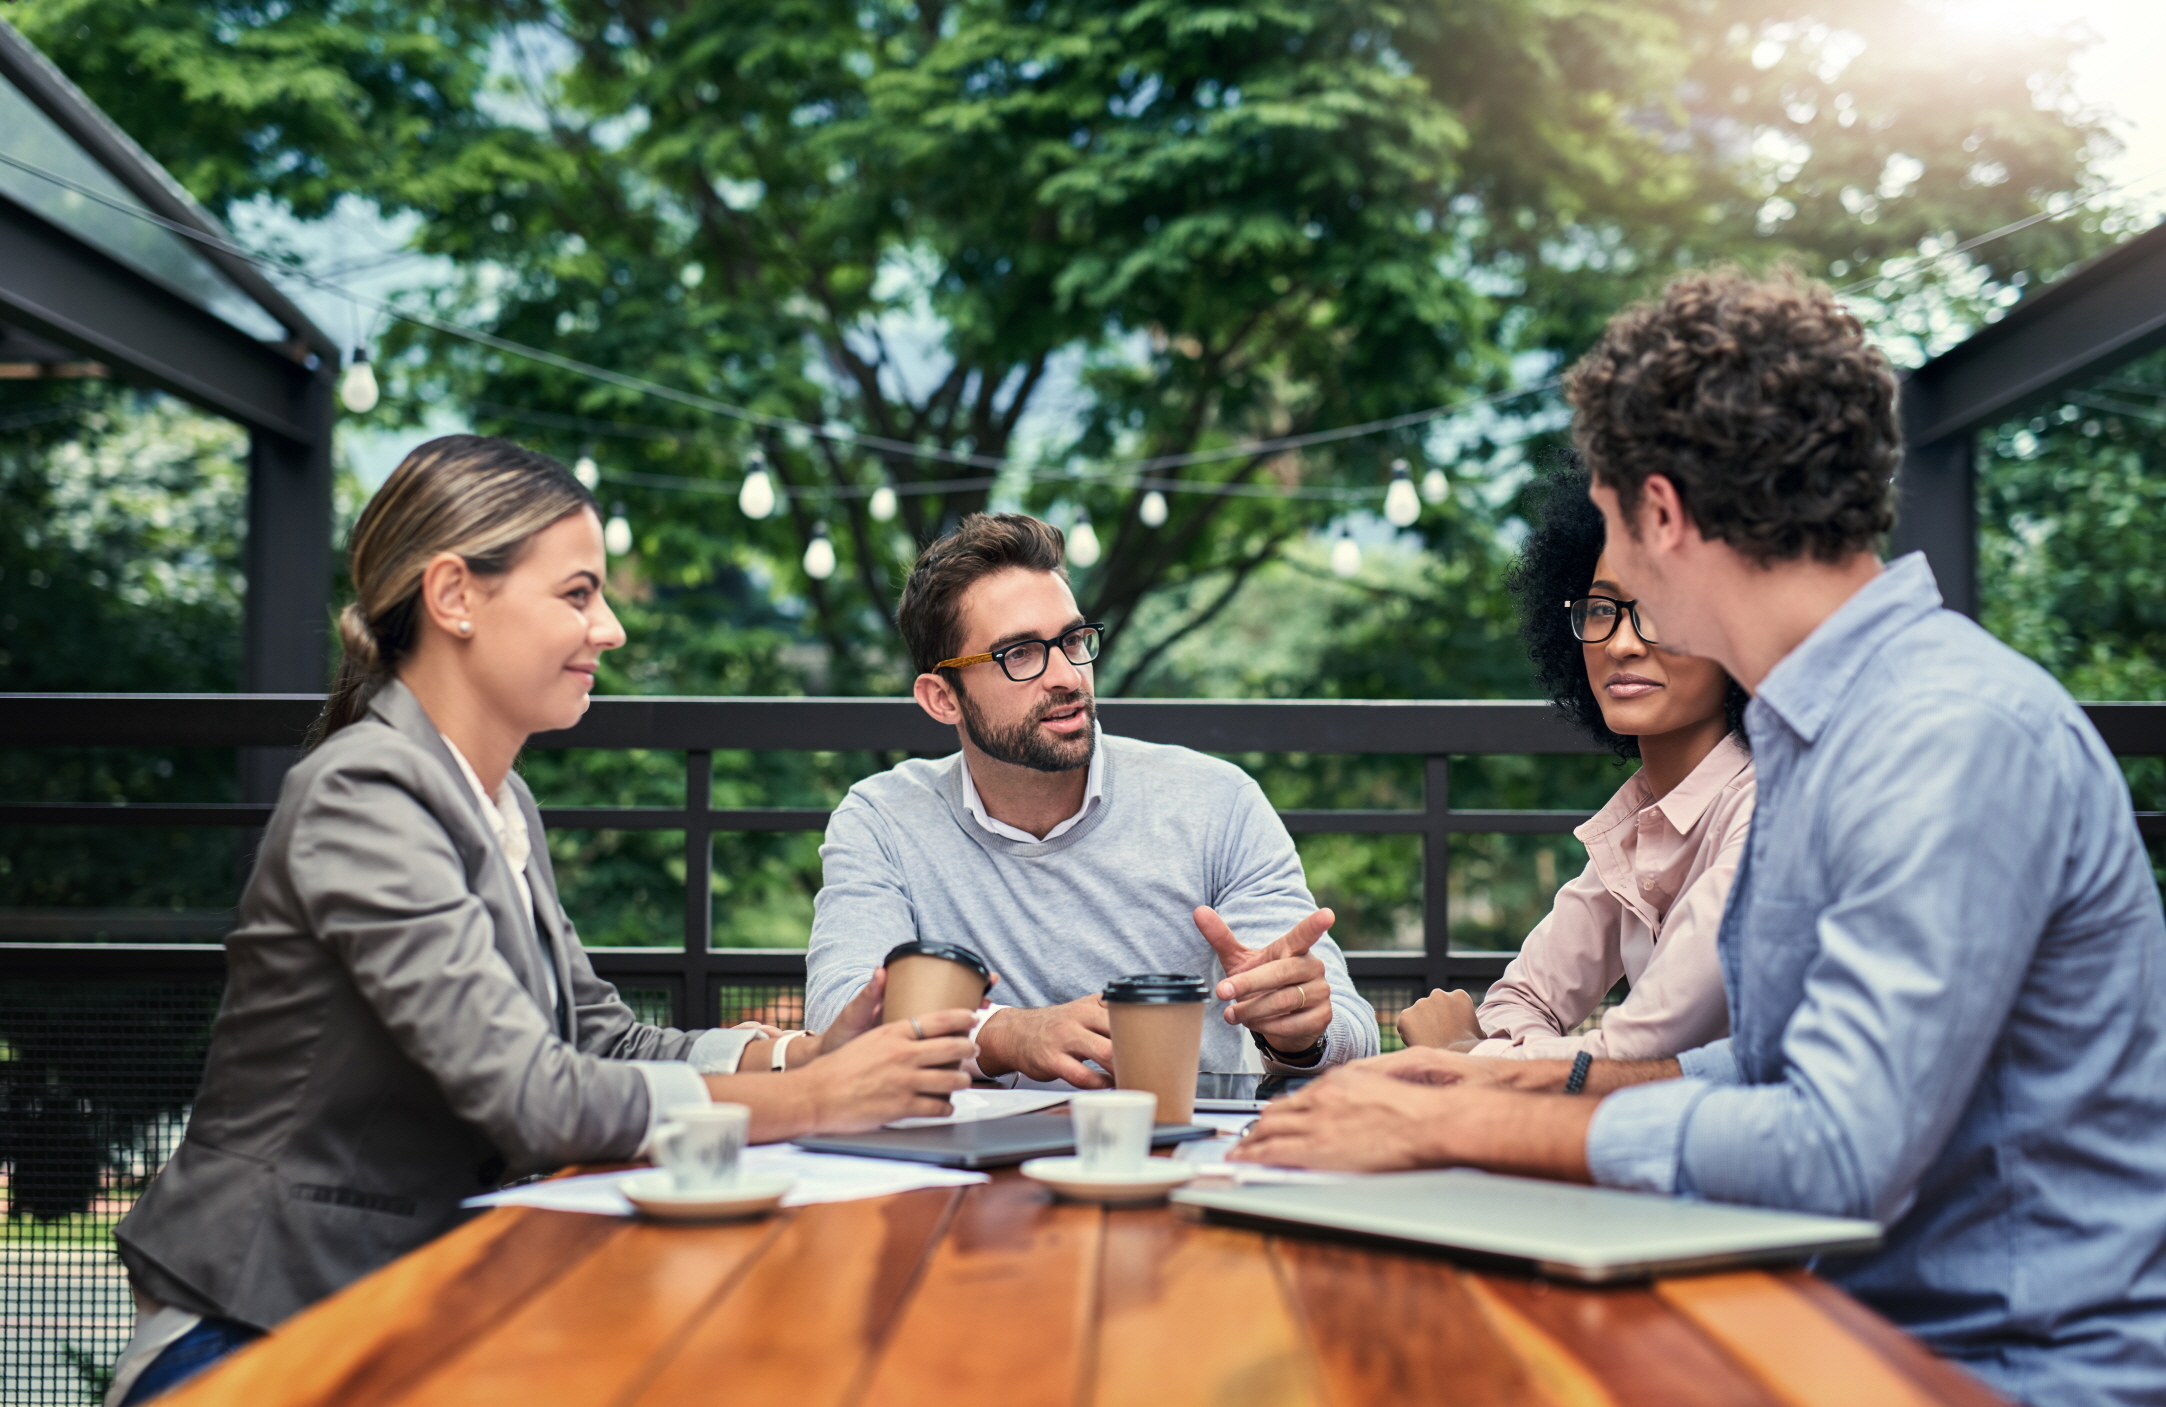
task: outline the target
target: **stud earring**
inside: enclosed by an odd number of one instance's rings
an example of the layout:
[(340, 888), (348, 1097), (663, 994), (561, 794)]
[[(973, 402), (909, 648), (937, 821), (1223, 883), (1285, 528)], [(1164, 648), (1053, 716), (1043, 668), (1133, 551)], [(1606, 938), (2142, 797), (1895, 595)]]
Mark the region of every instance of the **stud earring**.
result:
[(459, 632), (463, 635), (471, 635), (473, 627), (471, 621), (462, 620), (458, 624)]

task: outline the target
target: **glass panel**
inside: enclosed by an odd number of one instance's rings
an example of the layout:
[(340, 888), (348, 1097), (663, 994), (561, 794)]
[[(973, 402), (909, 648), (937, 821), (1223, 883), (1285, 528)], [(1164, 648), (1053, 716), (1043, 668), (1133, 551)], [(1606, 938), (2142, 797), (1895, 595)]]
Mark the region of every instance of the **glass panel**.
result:
[[(131, 215), (17, 167), (0, 164), (0, 192), (106, 253), (140, 271), (257, 339), (282, 340), (285, 330), (264, 309), (230, 282), (189, 240), (149, 220)], [(0, 131), (8, 134), (8, 154), (133, 209), (147, 209), (119, 181), (11, 84), (0, 79)]]
[(232, 929), (242, 881), (244, 837), (253, 832), (211, 828), (34, 826), (0, 828), (0, 941), (219, 942)]
[(1584, 869), (1587, 859), (1584, 847), (1569, 835), (1518, 835), (1472, 834), (1452, 836), (1450, 846), (1450, 940), (1453, 950), (1517, 951), (1530, 930), (1548, 913), (1558, 887)]
[(548, 833), (548, 845), (562, 903), (585, 947), (683, 947), (684, 833), (679, 831), (573, 830), (556, 828)]
[(813, 915), (813, 899), (820, 887), (822, 872), (818, 851), (822, 836), (816, 832), (729, 832), (715, 836), (713, 883), (715, 906), (713, 945), (718, 948), (804, 948), (808, 944)]
[[(1421, 837), (1413, 835), (1352, 835), (1312, 834), (1294, 837), (1309, 886), (1319, 905), (1335, 910), (1334, 939), (1346, 951), (1421, 951), (1423, 947)], [(1278, 934), (1243, 934), (1244, 941), (1268, 941)]]

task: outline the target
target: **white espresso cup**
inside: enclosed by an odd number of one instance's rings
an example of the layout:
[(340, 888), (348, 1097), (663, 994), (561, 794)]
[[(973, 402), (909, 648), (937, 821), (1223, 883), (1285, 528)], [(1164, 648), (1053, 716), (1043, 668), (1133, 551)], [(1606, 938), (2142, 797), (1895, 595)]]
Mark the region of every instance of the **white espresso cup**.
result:
[(670, 1173), (675, 1190), (686, 1193), (712, 1191), (730, 1187), (737, 1181), (751, 1113), (748, 1106), (733, 1103), (681, 1104), (665, 1110), (666, 1122), (655, 1131), (653, 1149), (656, 1160)]
[(1122, 1174), (1141, 1171), (1148, 1156), (1157, 1106), (1157, 1095), (1143, 1090), (1082, 1091), (1071, 1096), (1070, 1105), (1080, 1166), (1084, 1173)]

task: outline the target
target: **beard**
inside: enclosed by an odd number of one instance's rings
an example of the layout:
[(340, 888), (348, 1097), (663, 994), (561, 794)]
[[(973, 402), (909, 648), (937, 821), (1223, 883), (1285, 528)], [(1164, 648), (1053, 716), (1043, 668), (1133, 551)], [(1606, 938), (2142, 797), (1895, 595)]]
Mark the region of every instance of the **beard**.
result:
[[(1093, 696), (1086, 690), (1072, 690), (1063, 696), (1041, 703), (1023, 721), (1001, 728), (990, 724), (966, 691), (956, 687), (966, 733), (975, 747), (996, 761), (1044, 772), (1061, 773), (1090, 765), (1095, 747), (1095, 705)], [(1064, 739), (1042, 733), (1039, 725), (1047, 715), (1079, 706), (1091, 725)]]

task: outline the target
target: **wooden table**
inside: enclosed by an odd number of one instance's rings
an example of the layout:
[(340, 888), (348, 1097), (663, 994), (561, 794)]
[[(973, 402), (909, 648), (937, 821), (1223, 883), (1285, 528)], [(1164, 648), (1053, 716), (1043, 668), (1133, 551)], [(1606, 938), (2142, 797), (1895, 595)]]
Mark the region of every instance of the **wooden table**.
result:
[(2002, 1401), (1825, 1282), (1800, 1271), (1689, 1276), (1636, 1287), (1590, 1289), (1465, 1268), (1438, 1257), (1192, 1223), (1161, 1209), (1106, 1210), (1058, 1203), (1010, 1170), (986, 1185), (816, 1206), (753, 1223), (686, 1228), (523, 1208), (494, 1210), (319, 1305), (167, 1399), (171, 1407), (394, 1403), (568, 1407), (574, 1404), (925, 1404), (929, 1407), (1167, 1404), (1537, 1404), (1541, 1407), (1956, 1407)]

